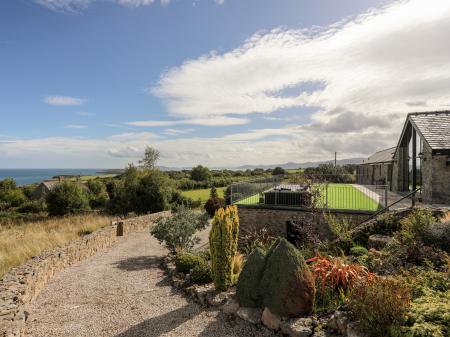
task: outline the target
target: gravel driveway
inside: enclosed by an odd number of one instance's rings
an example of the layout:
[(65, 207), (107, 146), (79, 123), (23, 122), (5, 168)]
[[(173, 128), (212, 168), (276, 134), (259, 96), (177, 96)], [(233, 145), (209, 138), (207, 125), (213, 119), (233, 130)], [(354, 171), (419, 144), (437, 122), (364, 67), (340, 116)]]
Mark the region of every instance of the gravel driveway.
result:
[(148, 232), (132, 234), (120, 240), (116, 245), (67, 269), (56, 276), (40, 294), (29, 309), (28, 328), (28, 336), (39, 337), (69, 336), (78, 337), (148, 337), (171, 336), (271, 336), (266, 330), (260, 330), (240, 320), (230, 322), (220, 312), (203, 308), (189, 301), (169, 285), (163, 273), (159, 267), (160, 259), (167, 253)]

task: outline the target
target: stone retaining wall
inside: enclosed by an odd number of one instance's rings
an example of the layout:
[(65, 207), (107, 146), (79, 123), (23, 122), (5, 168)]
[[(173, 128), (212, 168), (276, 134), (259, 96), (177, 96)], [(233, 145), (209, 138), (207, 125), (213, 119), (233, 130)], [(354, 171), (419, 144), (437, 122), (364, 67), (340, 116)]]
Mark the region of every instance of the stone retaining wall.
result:
[[(327, 222), (324, 216), (324, 213), (288, 207), (260, 205), (238, 205), (239, 218), (240, 222), (240, 232), (242, 235), (254, 229), (267, 228), (271, 235), (277, 237), (286, 237), (287, 233), (287, 222), (295, 218), (300, 218), (315, 225), (318, 232), (322, 238), (330, 238), (331, 233)], [(359, 224), (370, 216), (374, 212), (352, 211), (338, 211), (330, 210), (329, 213), (339, 220), (346, 219), (355, 225)]]
[(111, 225), (100, 229), (75, 241), (70, 242), (62, 247), (50, 251), (46, 251), (23, 264), (12, 269), (0, 279), (0, 337), (22, 337), (27, 317), (26, 306), (35, 298), (53, 276), (67, 267), (113, 245), (117, 240), (119, 226), (122, 227), (122, 235), (126, 235), (132, 232), (144, 230), (153, 222), (160, 217), (170, 216), (170, 211), (165, 211), (115, 222)]

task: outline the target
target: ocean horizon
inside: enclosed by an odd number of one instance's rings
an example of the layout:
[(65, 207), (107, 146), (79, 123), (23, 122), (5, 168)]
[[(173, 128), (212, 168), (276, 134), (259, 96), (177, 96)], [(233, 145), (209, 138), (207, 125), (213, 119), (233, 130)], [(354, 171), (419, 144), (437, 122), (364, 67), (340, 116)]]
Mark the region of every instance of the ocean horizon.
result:
[(49, 179), (55, 176), (66, 175), (102, 175), (104, 171), (109, 169), (75, 169), (77, 168), (69, 169), (55, 169), (0, 169), (0, 180), (7, 178), (11, 178), (15, 180), (17, 184), (21, 186), (29, 184), (38, 183), (44, 180)]

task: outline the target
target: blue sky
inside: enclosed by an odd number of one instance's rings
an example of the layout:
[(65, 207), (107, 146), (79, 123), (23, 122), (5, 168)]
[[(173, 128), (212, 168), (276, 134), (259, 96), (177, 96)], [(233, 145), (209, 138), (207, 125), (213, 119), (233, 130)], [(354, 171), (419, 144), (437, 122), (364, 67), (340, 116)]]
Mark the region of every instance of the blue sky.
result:
[[(138, 159), (146, 145), (156, 146), (162, 153), (161, 165), (190, 166), (198, 163), (214, 166), (230, 166), (328, 159), (335, 150), (343, 157), (364, 156), (380, 147), (393, 145), (406, 112), (411, 108), (432, 109), (445, 105), (448, 58), (439, 58), (421, 51), (419, 43), (434, 51), (448, 53), (442, 30), (449, 23), (446, 1), (432, 1), (443, 5), (439, 11), (428, 9), (421, 17), (428, 30), (417, 35), (417, 21), (412, 21), (424, 11), (418, 1), (285, 0), (201, 0), (195, 1), (101, 0), (4, 0), (0, 7), (0, 167), (121, 167)], [(386, 90), (386, 84), (403, 75), (402, 68), (410, 80), (395, 83), (397, 89)], [(405, 65), (405, 52), (398, 46), (410, 37), (412, 42)], [(430, 80), (426, 87), (416, 87), (410, 83)]]

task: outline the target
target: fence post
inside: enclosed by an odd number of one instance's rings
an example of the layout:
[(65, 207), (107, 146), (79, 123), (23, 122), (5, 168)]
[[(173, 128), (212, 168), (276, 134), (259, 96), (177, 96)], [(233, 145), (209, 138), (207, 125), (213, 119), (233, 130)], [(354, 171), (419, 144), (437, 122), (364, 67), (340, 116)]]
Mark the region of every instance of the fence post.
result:
[(231, 183), (230, 186), (230, 205), (234, 204), (233, 203), (233, 183)]
[(389, 186), (385, 185), (385, 190), (384, 197), (385, 195), (385, 200), (384, 205), (385, 203), (385, 208), (389, 207), (388, 206), (388, 187)]
[(325, 208), (328, 209), (328, 183), (326, 183), (326, 192), (325, 190), (326, 194), (326, 201)]

